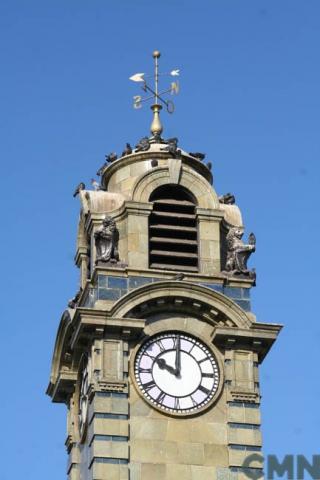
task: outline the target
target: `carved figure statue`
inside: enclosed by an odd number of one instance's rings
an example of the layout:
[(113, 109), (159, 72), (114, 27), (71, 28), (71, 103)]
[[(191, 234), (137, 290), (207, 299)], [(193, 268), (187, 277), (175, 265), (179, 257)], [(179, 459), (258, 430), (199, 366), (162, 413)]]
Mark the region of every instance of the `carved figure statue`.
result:
[(250, 233), (248, 240), (248, 244), (246, 244), (242, 241), (242, 237), (244, 233), (243, 228), (239, 227), (231, 227), (226, 237), (227, 243), (227, 257), (225, 271), (230, 272), (233, 274), (243, 274), (247, 275), (252, 278), (254, 278), (255, 274), (254, 270), (247, 270), (247, 261), (251, 254), (255, 251), (256, 245), (256, 239), (254, 234)]
[(115, 222), (112, 217), (106, 216), (103, 221), (101, 227), (96, 231), (94, 235), (97, 254), (96, 263), (100, 262), (106, 262), (115, 263), (119, 261), (119, 256), (117, 247), (118, 239), (118, 233)]

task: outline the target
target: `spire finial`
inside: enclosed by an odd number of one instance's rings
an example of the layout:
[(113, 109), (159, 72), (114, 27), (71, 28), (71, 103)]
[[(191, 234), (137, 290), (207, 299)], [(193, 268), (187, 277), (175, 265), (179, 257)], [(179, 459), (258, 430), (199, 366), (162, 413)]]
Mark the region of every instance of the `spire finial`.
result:
[[(143, 86), (141, 87), (145, 92), (149, 92), (152, 94), (144, 98), (140, 95), (134, 96), (134, 109), (140, 109), (143, 102), (151, 99), (155, 100), (151, 108), (153, 112), (153, 118), (150, 130), (155, 141), (160, 140), (163, 129), (160, 118), (160, 112), (162, 108), (160, 102), (166, 106), (168, 113), (173, 113), (174, 109), (174, 105), (172, 101), (168, 100), (164, 100), (163, 95), (167, 93), (176, 94), (179, 92), (179, 85), (178, 81), (171, 82), (170, 88), (159, 93), (159, 76), (164, 75), (179, 76), (179, 69), (172, 70), (171, 72), (160, 74), (159, 71), (159, 65), (158, 61), (161, 55), (160, 51), (155, 50), (152, 55), (154, 59), (154, 75), (147, 76), (143, 73), (138, 73), (130, 77), (130, 80), (137, 82), (143, 82)], [(146, 78), (154, 77), (154, 89), (147, 85)]]
[(159, 74), (159, 67), (158, 60), (161, 55), (160, 51), (156, 50), (153, 52), (153, 56), (155, 64), (155, 71), (154, 75), (155, 83), (155, 101), (151, 108), (153, 112), (153, 120), (150, 128), (152, 135), (156, 138), (160, 138), (162, 133), (163, 129), (160, 118), (160, 111), (162, 108), (159, 102), (158, 96)]

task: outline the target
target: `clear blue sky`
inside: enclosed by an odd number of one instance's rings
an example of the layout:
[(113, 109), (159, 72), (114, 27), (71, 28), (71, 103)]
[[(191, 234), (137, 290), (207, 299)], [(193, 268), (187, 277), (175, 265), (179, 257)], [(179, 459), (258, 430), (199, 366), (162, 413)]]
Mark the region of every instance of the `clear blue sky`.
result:
[(150, 120), (149, 108), (138, 111), (132, 110), (132, 97), (138, 90), (127, 78), (134, 73), (151, 69), (151, 52), (156, 48), (162, 51), (161, 65), (164, 70), (175, 67), (181, 69), (181, 89), (174, 116), (163, 115), (166, 137), (177, 136), (185, 150), (204, 151), (212, 163), (217, 193), (233, 192), (243, 213), (247, 232), (254, 231), (257, 237), (257, 251), (250, 262), (257, 270), (258, 282), (253, 294), (253, 307), (259, 321), (282, 323), (286, 326), (261, 369), (264, 447), (265, 453), (302, 453), (309, 457), (319, 448), (319, 348), (320, 332), (318, 306), (319, 292), (319, 164), (320, 150), (319, 117), (320, 107), (319, 88), (320, 0), (273, 0), (121, 1), (83, 0), (29, 1), (3, 0), (0, 5), (0, 134), (2, 230), (1, 243), (2, 372), (1, 391), (2, 428), (1, 443), (1, 480), (41, 480), (45, 468), (47, 480), (65, 479), (65, 406), (52, 404), (44, 392), (48, 382), (52, 350), (60, 316), (68, 300), (77, 290), (78, 272), (73, 262), (79, 205), (72, 197), (74, 187), (81, 180), (88, 183), (109, 152), (121, 150), (126, 141), (134, 143), (148, 132)]

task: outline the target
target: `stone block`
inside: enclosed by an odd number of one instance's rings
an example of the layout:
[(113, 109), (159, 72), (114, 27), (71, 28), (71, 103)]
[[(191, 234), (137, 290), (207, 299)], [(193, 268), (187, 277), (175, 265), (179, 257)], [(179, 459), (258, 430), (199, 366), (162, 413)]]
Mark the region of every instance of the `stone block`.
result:
[(108, 279), (108, 288), (115, 289), (127, 289), (128, 278), (121, 277), (109, 276)]
[[(188, 420), (179, 420), (169, 419), (167, 427), (167, 431), (166, 440), (170, 441), (179, 442), (185, 442), (192, 441), (193, 436), (192, 435), (192, 425), (193, 421), (190, 419), (188, 424)], [(199, 440), (194, 436), (195, 441)]]
[(217, 478), (216, 475), (216, 468), (211, 466), (210, 467), (202, 466), (191, 466), (191, 479), (194, 480), (213, 480)]
[(204, 465), (208, 466), (210, 465), (215, 466), (219, 465), (220, 466), (228, 466), (228, 447), (223, 445), (204, 444)]
[(166, 480), (192, 480), (191, 470), (191, 466), (189, 465), (172, 464), (168, 464), (166, 467), (166, 477), (163, 478)]
[(224, 287), (223, 293), (227, 296), (233, 299), (242, 299), (243, 297), (242, 288), (232, 287), (226, 287), (228, 286)]
[(92, 476), (92, 480), (129, 480), (129, 473), (128, 466), (124, 465), (120, 465), (101, 463), (94, 462), (91, 468)]
[(251, 305), (250, 301), (246, 300), (242, 300), (238, 299), (234, 301), (245, 311), (250, 311), (251, 309)]
[(219, 445), (227, 445), (227, 425), (220, 423), (208, 423), (196, 422), (191, 426), (192, 434), (192, 438), (199, 442), (207, 443)]
[(165, 440), (167, 431), (168, 420), (164, 418), (165, 419), (153, 419), (149, 418), (133, 417), (130, 421), (130, 437), (133, 441), (137, 439)]
[(176, 463), (179, 463), (191, 465), (204, 465), (204, 445), (201, 443), (192, 443), (180, 442), (176, 445), (178, 445), (178, 458)]
[(130, 166), (125, 166), (116, 171), (115, 175), (114, 173), (116, 183), (119, 183), (126, 179), (130, 177)]
[(175, 446), (174, 442), (171, 442), (171, 445), (167, 442), (154, 441), (150, 440), (144, 440), (140, 439), (138, 440), (131, 440), (130, 443), (131, 446), (130, 451), (130, 458), (133, 462), (150, 463), (166, 463), (167, 457), (167, 449), (171, 447), (172, 450)]
[(94, 440), (90, 446), (89, 459), (89, 464), (92, 459), (97, 457), (102, 458), (106, 458), (123, 459), (125, 460), (129, 458), (129, 448), (127, 442), (119, 442), (98, 440)]
[(162, 480), (166, 479), (166, 466), (165, 464), (143, 463), (141, 466), (141, 480)]
[(109, 393), (105, 393), (99, 392), (94, 395), (93, 401), (89, 405), (89, 419), (95, 413), (103, 413), (124, 414), (128, 414), (128, 399), (126, 395), (121, 394)]
[(106, 435), (125, 436), (129, 436), (129, 426), (127, 420), (112, 419), (102, 418), (95, 418), (90, 425), (88, 431), (88, 435), (89, 439), (92, 439), (94, 435)]
[(130, 461), (130, 480), (141, 480), (141, 464)]
[(261, 446), (262, 442), (261, 434), (260, 430), (256, 429), (243, 428), (237, 427), (239, 428), (229, 428), (228, 435), (228, 440), (230, 444), (246, 445), (257, 446)]
[(129, 277), (129, 289), (132, 289), (137, 288), (148, 283), (150, 283), (152, 282), (152, 278), (150, 277), (136, 276), (138, 277)]
[(98, 291), (98, 299), (101, 300), (114, 300), (112, 301), (118, 300), (121, 296), (121, 290), (119, 289), (103, 288), (99, 288)]
[(131, 193), (134, 186), (135, 180), (134, 178), (130, 178), (130, 177), (123, 180), (119, 183), (120, 191), (121, 192), (127, 192)]
[(148, 404), (138, 397), (137, 397), (133, 400), (132, 398), (130, 401), (130, 410), (131, 418), (138, 417), (144, 417), (148, 416), (150, 412), (150, 408)]
[(80, 476), (79, 477), (80, 472), (79, 465), (72, 465), (72, 467), (68, 473), (68, 480), (79, 480)]
[[(263, 456), (261, 455), (263, 454), (258, 451), (251, 451), (239, 450), (230, 448), (229, 451), (229, 465), (232, 466), (237, 466), (241, 467), (243, 464), (246, 458), (253, 454), (257, 454)], [(253, 468), (261, 468), (262, 464), (261, 461), (251, 461), (250, 463), (250, 467)]]
[(220, 293), (223, 293), (223, 286), (221, 284), (205, 283), (201, 283), (201, 285), (212, 290), (216, 291)]
[(201, 239), (200, 242), (200, 258), (204, 258), (214, 260), (220, 259), (220, 245), (218, 241), (212, 240), (205, 240)]
[(212, 221), (204, 220), (203, 221), (200, 217), (199, 226), (199, 237), (202, 241), (205, 240), (211, 240), (216, 242), (220, 245), (220, 222), (214, 219)]
[(137, 177), (148, 171), (150, 168), (150, 162), (149, 160), (145, 160), (130, 165), (130, 176), (133, 177)]
[(128, 255), (128, 264), (130, 268), (134, 268), (147, 269), (149, 261), (148, 260), (148, 255), (144, 253), (136, 252), (130, 252), (129, 250)]

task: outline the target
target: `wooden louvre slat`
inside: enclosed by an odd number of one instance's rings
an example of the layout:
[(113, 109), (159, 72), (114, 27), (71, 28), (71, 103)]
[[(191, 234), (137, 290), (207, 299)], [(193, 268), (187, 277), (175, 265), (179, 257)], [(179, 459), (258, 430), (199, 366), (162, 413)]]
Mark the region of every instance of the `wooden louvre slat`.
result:
[(197, 227), (195, 211), (195, 203), (190, 200), (190, 195), (180, 187), (174, 186), (166, 186), (159, 189), (151, 198), (154, 203), (153, 210), (149, 218), (149, 248), (150, 268), (155, 268), (194, 272), (198, 271), (198, 254)]

